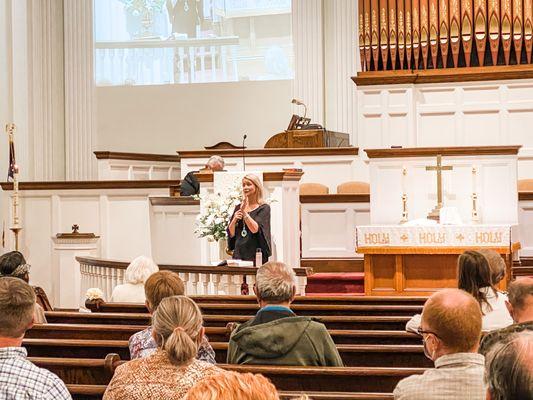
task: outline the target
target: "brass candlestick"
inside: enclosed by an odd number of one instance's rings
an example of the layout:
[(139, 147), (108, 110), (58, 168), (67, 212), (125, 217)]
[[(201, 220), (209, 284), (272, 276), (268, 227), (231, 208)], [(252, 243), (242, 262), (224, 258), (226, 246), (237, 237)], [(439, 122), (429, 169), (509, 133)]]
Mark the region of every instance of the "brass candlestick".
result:
[(474, 192), (471, 197), (472, 197), (472, 222), (475, 223), (479, 222), (479, 215), (477, 209), (477, 201), (478, 197), (477, 193)]
[(407, 222), (408, 220), (407, 201), (407, 194), (403, 193), (405, 194), (402, 194), (402, 217), (400, 223), (402, 224)]

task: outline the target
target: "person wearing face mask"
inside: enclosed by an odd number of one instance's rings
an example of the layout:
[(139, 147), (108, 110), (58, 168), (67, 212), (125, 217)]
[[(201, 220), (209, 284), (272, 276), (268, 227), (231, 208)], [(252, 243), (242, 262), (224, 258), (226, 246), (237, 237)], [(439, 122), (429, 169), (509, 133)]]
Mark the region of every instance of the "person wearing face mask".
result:
[(477, 353), (479, 342), (481, 336), (482, 316), (480, 305), (474, 297), (465, 291), (457, 289), (445, 289), (434, 294), (427, 300), (424, 306), (421, 318), (421, 324), (418, 332), (422, 337), (425, 355), (435, 363), (435, 368), (428, 370), (423, 375), (414, 375), (400, 381), (394, 391), (394, 400), (400, 400), (466, 399), (471, 400), (485, 400), (486, 388), (484, 382), (484, 356)]

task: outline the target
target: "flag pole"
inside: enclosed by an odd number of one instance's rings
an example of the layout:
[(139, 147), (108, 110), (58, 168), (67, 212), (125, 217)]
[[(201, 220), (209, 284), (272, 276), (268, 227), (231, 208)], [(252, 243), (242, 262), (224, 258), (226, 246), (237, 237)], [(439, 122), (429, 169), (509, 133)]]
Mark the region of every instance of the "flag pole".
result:
[(20, 225), (19, 210), (19, 194), (18, 177), (19, 169), (15, 160), (14, 133), (17, 127), (12, 123), (6, 124), (6, 131), (8, 135), (10, 152), (9, 157), (9, 163), (10, 161), (8, 176), (13, 179), (12, 211), (13, 215), (13, 222), (10, 230), (14, 233), (15, 239), (15, 250), (19, 251), (19, 234), (22, 229)]

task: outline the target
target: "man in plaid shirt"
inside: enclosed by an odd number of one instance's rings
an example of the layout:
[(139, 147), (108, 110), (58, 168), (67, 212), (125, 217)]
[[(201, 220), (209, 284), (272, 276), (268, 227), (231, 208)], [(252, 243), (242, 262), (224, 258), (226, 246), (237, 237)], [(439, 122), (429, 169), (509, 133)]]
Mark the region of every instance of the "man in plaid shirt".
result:
[(26, 349), (20, 347), (26, 330), (32, 327), (34, 307), (36, 301), (34, 290), (25, 282), (21, 279), (9, 277), (0, 277), (0, 400), (23, 399), (52, 399), (57, 400), (72, 399), (64, 383), (54, 374), (44, 369), (39, 368), (26, 359), (27, 355)]

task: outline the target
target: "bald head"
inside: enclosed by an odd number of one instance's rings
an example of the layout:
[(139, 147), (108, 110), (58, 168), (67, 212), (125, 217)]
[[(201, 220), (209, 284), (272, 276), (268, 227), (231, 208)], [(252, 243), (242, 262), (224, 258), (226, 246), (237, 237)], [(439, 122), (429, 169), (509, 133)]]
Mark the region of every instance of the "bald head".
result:
[(527, 322), (533, 320), (533, 278), (529, 277), (525, 277), (516, 280), (511, 283), (508, 288), (508, 309), (516, 323)]
[(479, 304), (474, 297), (462, 290), (456, 289), (445, 289), (434, 294), (427, 300), (424, 306), (422, 316), (422, 329), (433, 333), (441, 340), (448, 353), (467, 352), (476, 351), (481, 336), (482, 318), (481, 310)]

